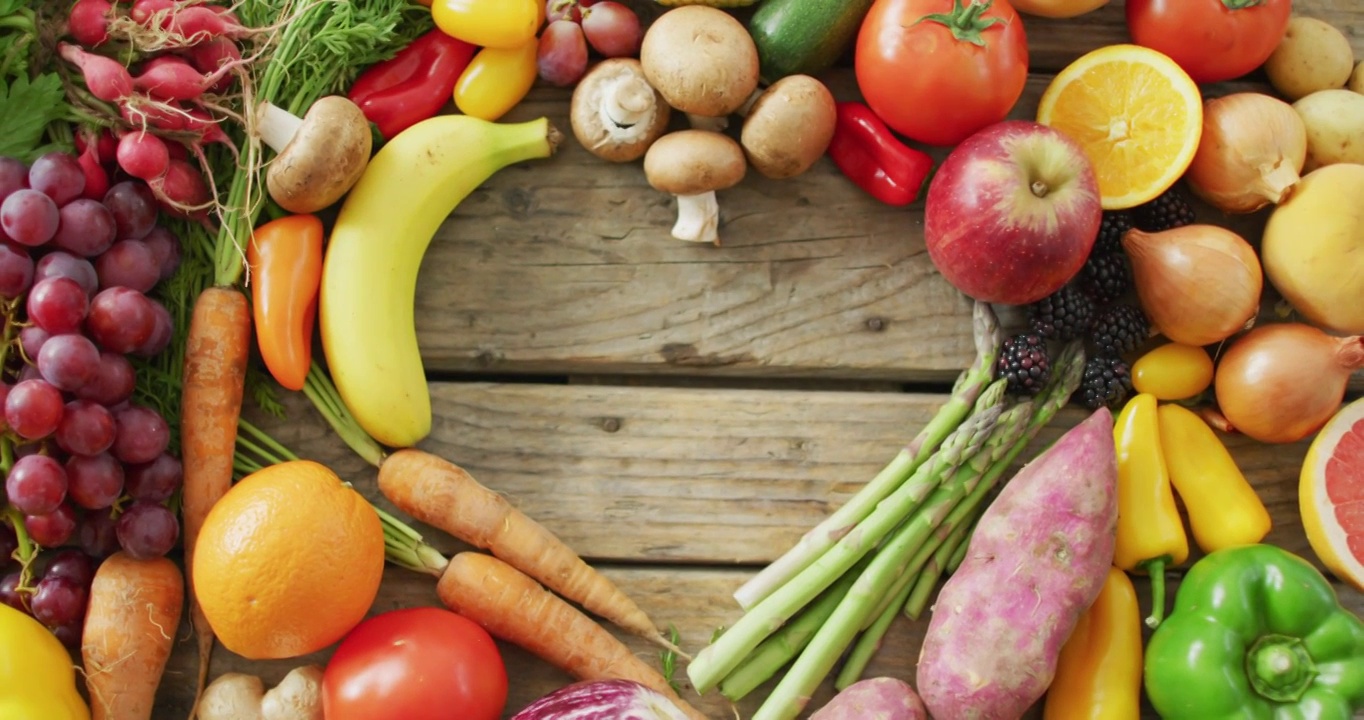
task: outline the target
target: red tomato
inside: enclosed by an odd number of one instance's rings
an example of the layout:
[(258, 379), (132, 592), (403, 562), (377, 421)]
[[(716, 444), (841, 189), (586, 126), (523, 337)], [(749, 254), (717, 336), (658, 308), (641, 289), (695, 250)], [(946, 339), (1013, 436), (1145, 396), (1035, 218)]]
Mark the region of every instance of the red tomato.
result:
[(499, 720), (508, 695), (508, 679), (501, 655), (491, 636), (475, 623), (455, 613), (434, 606), (398, 610), (380, 614), (361, 623), (344, 638), (326, 667), (322, 687), (324, 715), (329, 720)]
[(1241, 77), (1261, 66), (1283, 38), (1291, 13), (1292, 0), (1127, 0), (1126, 16), (1129, 33), (1134, 43), (1162, 52), (1177, 62), (1197, 83), (1217, 82)]
[(867, 104), (894, 130), (914, 140), (933, 145), (955, 145), (977, 131), (1006, 118), (1023, 91), (1028, 71), (1028, 55), (1023, 24), (1012, 6), (1001, 0), (875, 0), (859, 31), (854, 56), (857, 83)]

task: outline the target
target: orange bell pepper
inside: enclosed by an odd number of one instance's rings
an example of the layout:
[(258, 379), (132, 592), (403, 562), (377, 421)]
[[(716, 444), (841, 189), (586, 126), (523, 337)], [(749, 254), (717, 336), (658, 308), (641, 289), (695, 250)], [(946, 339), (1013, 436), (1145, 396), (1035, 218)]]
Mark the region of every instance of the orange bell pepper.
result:
[(311, 365), (312, 334), (317, 315), (317, 305), (323, 262), (323, 223), (315, 215), (301, 214), (282, 217), (256, 228), (247, 249), (247, 260), (257, 341), (263, 361), (275, 380), (290, 390), (302, 390)]
[(487, 47), (480, 49), (458, 80), (453, 95), (456, 106), (463, 114), (494, 122), (513, 108), (530, 92), (538, 75), (537, 60), (538, 41), (533, 38), (519, 48), (505, 49)]

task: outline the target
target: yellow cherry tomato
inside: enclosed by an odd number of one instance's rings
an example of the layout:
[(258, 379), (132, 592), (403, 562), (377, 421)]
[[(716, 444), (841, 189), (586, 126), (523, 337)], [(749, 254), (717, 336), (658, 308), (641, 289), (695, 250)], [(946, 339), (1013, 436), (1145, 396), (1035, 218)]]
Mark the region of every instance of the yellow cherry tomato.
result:
[(1203, 392), (1210, 386), (1214, 376), (1214, 364), (1207, 352), (1201, 347), (1172, 342), (1153, 349), (1137, 360), (1132, 367), (1133, 385), (1137, 392), (1150, 394), (1163, 401), (1181, 400), (1193, 397)]
[(453, 96), (455, 104), (462, 113), (489, 121), (495, 121), (518, 104), (529, 92), (537, 78), (537, 40), (533, 39), (514, 49), (484, 48), (478, 51), (457, 82)]
[(543, 19), (544, 0), (433, 0), (431, 4), (433, 21), (446, 34), (474, 45), (487, 48), (510, 49), (518, 48), (534, 38)]

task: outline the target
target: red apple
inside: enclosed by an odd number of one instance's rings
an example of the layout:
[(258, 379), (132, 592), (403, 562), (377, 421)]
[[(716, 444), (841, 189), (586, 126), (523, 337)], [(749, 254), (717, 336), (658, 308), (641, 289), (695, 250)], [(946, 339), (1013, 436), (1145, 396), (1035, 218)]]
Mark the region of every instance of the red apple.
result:
[(1032, 303), (1057, 291), (1080, 271), (1096, 239), (1101, 221), (1100, 195), (1092, 166), (1079, 145), (1059, 131), (1031, 121), (1011, 120), (992, 125), (967, 138), (948, 155), (930, 183), (925, 205), (925, 239), (930, 258), (948, 282), (972, 299), (1017, 306)]

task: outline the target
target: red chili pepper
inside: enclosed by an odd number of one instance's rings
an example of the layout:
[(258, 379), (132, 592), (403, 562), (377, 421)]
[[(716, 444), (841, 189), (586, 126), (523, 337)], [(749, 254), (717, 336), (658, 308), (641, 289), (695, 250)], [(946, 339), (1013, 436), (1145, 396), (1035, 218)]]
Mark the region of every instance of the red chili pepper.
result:
[(865, 104), (857, 102), (839, 102), (837, 106), (836, 129), (827, 151), (834, 164), (856, 184), (878, 200), (893, 206), (908, 205), (917, 199), (933, 167), (933, 161), (930, 156), (901, 142), (881, 119)]
[(374, 65), (359, 76), (347, 96), (360, 107), (367, 119), (374, 123), (385, 138), (391, 138), (412, 125), (436, 115), (450, 99), (459, 78), (472, 59), (477, 47), (452, 37), (437, 28), (422, 35), (390, 59)]

